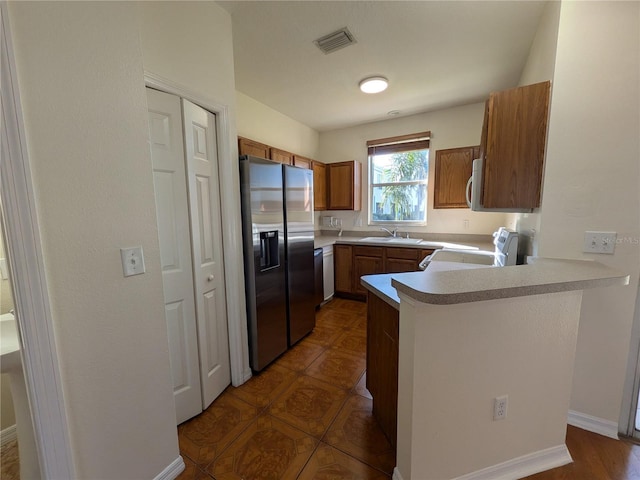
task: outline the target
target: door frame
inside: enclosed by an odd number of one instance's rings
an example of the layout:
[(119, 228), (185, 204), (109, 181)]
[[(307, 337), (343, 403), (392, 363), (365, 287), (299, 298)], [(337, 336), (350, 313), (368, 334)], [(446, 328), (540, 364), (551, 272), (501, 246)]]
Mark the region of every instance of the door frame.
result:
[(33, 423), (34, 434), (42, 478), (76, 478), (73, 460), (55, 339), (55, 334), (48, 293), (35, 199), (25, 134), (24, 120), (17, 80), (16, 67), (6, 2), (0, 2), (0, 44), (1, 62), (0, 75), (2, 115), (2, 155), (0, 162), (0, 192), (6, 230), (7, 253), (9, 260), (15, 307), (19, 315), (18, 325), (22, 342), (21, 357)]
[(636, 432), (635, 425), (636, 415), (640, 392), (640, 285), (639, 285), (636, 297), (634, 316), (632, 327), (626, 376), (620, 415), (619, 420), (618, 429), (620, 436), (634, 437), (640, 441), (640, 433)]
[(242, 238), (238, 164), (232, 160), (238, 157), (237, 145), (230, 142), (230, 118), (228, 106), (199, 94), (180, 84), (145, 70), (144, 75), (145, 86), (184, 98), (216, 115), (216, 133), (218, 141), (218, 165), (220, 186), (220, 199), (223, 227), (223, 255), (225, 266), (224, 270), (227, 311), (231, 380), (233, 386), (239, 386), (248, 380), (252, 375), (249, 363), (244, 274), (244, 263), (241, 248), (228, 248), (228, 246), (242, 246)]

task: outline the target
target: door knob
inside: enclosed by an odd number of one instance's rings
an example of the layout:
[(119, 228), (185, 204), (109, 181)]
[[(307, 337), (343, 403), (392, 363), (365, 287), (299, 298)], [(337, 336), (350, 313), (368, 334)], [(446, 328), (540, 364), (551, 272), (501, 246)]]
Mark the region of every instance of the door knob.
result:
[(208, 281), (210, 282), (214, 280), (214, 276), (213, 275), (209, 275), (207, 278)]

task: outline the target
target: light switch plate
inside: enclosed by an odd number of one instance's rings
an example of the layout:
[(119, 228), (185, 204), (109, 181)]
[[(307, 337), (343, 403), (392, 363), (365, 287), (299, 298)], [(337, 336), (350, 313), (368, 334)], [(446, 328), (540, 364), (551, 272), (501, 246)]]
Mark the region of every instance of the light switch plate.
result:
[(613, 254), (614, 252), (616, 241), (617, 233), (615, 232), (586, 231), (584, 237), (583, 252), (605, 254)]
[(145, 269), (143, 251), (141, 245), (136, 247), (124, 248), (120, 248), (123, 271), (125, 277), (141, 274), (145, 273)]

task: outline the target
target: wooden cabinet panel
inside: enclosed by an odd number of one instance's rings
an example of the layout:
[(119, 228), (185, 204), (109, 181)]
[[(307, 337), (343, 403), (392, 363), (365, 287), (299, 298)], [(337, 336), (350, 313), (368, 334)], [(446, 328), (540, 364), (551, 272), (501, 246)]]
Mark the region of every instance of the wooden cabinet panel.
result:
[(334, 285), (336, 293), (340, 292), (350, 294), (353, 290), (353, 251), (351, 246), (347, 245), (334, 245), (334, 272), (335, 278)]
[(479, 146), (470, 146), (436, 151), (434, 189), (434, 208), (468, 208), (466, 201), (466, 188), (467, 182), (472, 173), (472, 163), (475, 158), (474, 154), (479, 154)]
[(491, 94), (486, 106), (481, 145), (481, 153), (484, 159), (483, 168), (483, 183), (481, 200), (484, 208), (517, 209), (531, 209), (539, 207), (543, 170), (550, 89), (550, 82), (543, 82)]
[(387, 258), (402, 259), (407, 259), (416, 260), (419, 254), (420, 250), (415, 248), (386, 247), (385, 250)]
[(314, 210), (319, 211), (327, 210), (327, 169), (325, 164), (317, 161), (313, 161), (312, 168), (313, 168), (314, 186)]
[(343, 162), (327, 164), (328, 205), (326, 209), (333, 210), (354, 210), (359, 211), (361, 208), (362, 168), (360, 162), (354, 161)]
[(384, 273), (382, 256), (376, 257), (358, 255), (354, 256), (353, 271), (354, 269), (353, 287), (353, 292), (358, 294), (367, 295), (367, 290), (360, 284), (360, 277), (366, 275)]
[(385, 434), (392, 445), (396, 447), (397, 425), (398, 367), (399, 316), (399, 312), (375, 295), (369, 293), (367, 299), (367, 351), (366, 366), (367, 372), (366, 385), (373, 398), (373, 414)]
[(385, 273), (391, 273), (412, 272), (418, 270), (417, 263), (418, 263), (415, 259), (413, 260), (404, 259), (388, 258), (385, 264)]
[(293, 165), (293, 154), (289, 152), (279, 149), (270, 146), (269, 153), (269, 158), (274, 161), (280, 163), (289, 165)]
[(239, 155), (249, 155), (258, 157), (266, 159), (269, 159), (269, 146), (243, 137), (238, 137), (238, 141)]
[(312, 160), (308, 158), (298, 155), (293, 154), (293, 165), (301, 168), (312, 169)]
[(353, 246), (353, 252), (355, 256), (365, 256), (378, 257), (382, 258), (384, 251), (384, 247), (370, 246)]
[(425, 257), (428, 255), (432, 254), (434, 251), (433, 249), (421, 249), (418, 258), (419, 260), (417, 261), (421, 261)]
[(420, 250), (413, 248), (407, 248), (387, 247), (385, 250), (385, 273), (395, 273), (415, 271), (418, 269), (419, 256)]

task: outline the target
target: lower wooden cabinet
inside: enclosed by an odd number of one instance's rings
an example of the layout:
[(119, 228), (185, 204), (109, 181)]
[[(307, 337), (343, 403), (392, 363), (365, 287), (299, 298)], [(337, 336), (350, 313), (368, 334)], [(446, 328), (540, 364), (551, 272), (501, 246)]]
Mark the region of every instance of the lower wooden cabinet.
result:
[(365, 295), (367, 294), (367, 290), (360, 284), (360, 277), (366, 275), (376, 274), (384, 272), (383, 256), (384, 252), (384, 247), (364, 247), (355, 246), (353, 252), (353, 269), (354, 275), (352, 280), (353, 284), (353, 292), (358, 294)]
[(391, 444), (396, 448), (397, 429), (398, 373), (399, 312), (372, 293), (369, 293), (367, 299), (367, 330), (366, 385), (373, 398), (373, 414)]
[(334, 247), (334, 272), (335, 278), (334, 285), (336, 293), (352, 293), (353, 277), (353, 247), (349, 245), (340, 245), (336, 244)]
[(335, 244), (335, 295), (341, 295), (362, 300), (366, 298), (367, 290), (361, 286), (360, 277), (366, 275), (385, 273), (397, 273), (419, 271), (419, 262), (426, 256), (433, 253), (433, 249), (426, 249), (403, 247), (356, 246)]
[(386, 252), (385, 273), (395, 273), (415, 271), (418, 269), (417, 265), (421, 258), (418, 258), (420, 253), (420, 249), (408, 248), (386, 247)]

